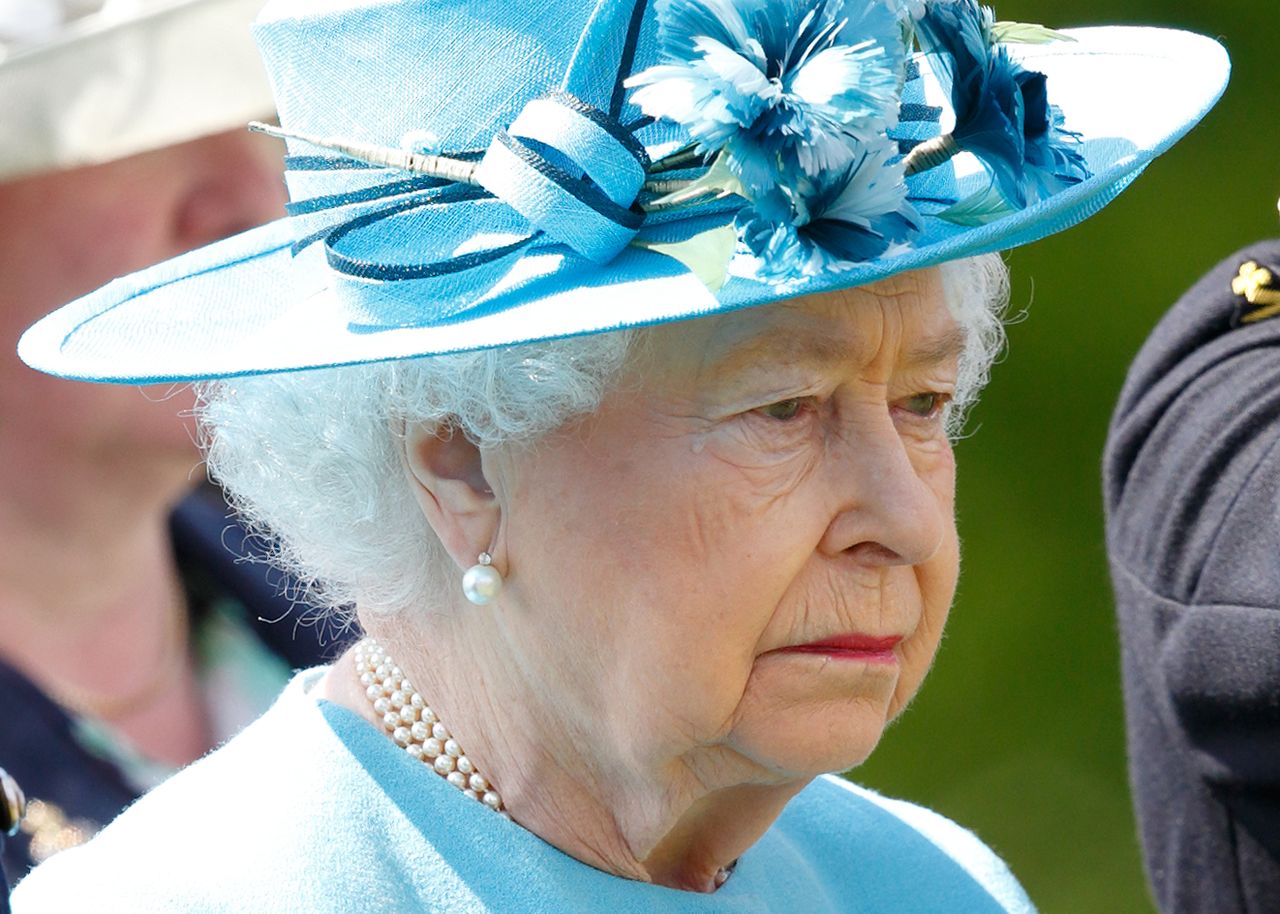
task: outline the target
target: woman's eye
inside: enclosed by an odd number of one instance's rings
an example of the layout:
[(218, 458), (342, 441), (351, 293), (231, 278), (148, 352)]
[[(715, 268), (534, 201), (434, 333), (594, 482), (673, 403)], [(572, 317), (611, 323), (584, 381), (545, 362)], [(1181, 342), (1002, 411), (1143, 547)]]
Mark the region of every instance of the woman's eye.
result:
[(950, 398), (944, 394), (936, 393), (920, 393), (907, 398), (902, 403), (902, 407), (912, 414), (921, 418), (933, 418), (941, 411)]
[(801, 412), (805, 401), (801, 398), (791, 398), (760, 408), (758, 412), (771, 419), (784, 422), (794, 419)]

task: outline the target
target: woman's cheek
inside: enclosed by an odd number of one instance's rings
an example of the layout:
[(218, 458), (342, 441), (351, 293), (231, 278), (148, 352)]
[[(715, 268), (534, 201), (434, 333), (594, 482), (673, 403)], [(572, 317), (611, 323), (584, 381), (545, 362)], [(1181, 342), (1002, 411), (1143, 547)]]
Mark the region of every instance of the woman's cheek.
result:
[(759, 426), (770, 421), (756, 417), (740, 416), (707, 433), (702, 442), (705, 452), (731, 476), (740, 480), (746, 493), (772, 501), (795, 492), (813, 472), (820, 462), (821, 442), (808, 421), (805, 429), (763, 429)]
[(955, 594), (959, 568), (959, 545), (953, 518), (945, 539), (938, 553), (930, 561), (914, 569), (921, 602), (920, 621), (915, 631), (901, 646), (902, 671), (890, 709), (890, 719), (901, 712), (915, 695), (934, 661), (950, 611)]
[(932, 491), (941, 509), (949, 514), (954, 515), (954, 495), (956, 475), (956, 465), (952, 442), (943, 434), (939, 433), (926, 439), (906, 441), (910, 461), (917, 475)]

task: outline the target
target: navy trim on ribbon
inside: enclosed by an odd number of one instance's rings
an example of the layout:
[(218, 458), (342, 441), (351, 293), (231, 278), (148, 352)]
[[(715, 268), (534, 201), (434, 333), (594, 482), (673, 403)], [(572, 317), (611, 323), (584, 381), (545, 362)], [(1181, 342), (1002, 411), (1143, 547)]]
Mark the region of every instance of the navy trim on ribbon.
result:
[(342, 207), (356, 203), (368, 202), (386, 197), (397, 196), (415, 191), (442, 187), (452, 182), (431, 176), (423, 176), (371, 186), (360, 190), (309, 198), (286, 204), (286, 213), (291, 216), (308, 215), (322, 210)]
[(622, 125), (616, 117), (612, 117), (572, 95), (562, 91), (554, 91), (546, 97), (582, 115), (594, 123), (607, 133), (628, 151), (640, 164), (647, 171), (651, 161), (646, 149), (633, 135), (632, 128)]
[(330, 247), (326, 248), (327, 259), (332, 268), (347, 275), (368, 280), (398, 281), (435, 278), (472, 269), (499, 260), (517, 252), (535, 241), (543, 233), (539, 231), (506, 245), (486, 250), (473, 252), (444, 260), (392, 267), (385, 264), (357, 259), (344, 255)]
[[(422, 190), (414, 191), (409, 199), (392, 202), (364, 214), (359, 219), (382, 214), (389, 216), (415, 206), (441, 202), (450, 202), (449, 193), (458, 186), (446, 183), (437, 187), (431, 186)], [(290, 251), (295, 256), (312, 244), (325, 240), (337, 229), (348, 224), (344, 222), (339, 225), (329, 224), (294, 242)], [(398, 194), (386, 193), (369, 199), (373, 200), (398, 196), (403, 197), (403, 193)], [(491, 196), (479, 188), (470, 188), (485, 197)], [(361, 224), (370, 224), (379, 220), (374, 219), (370, 222)], [(390, 185), (379, 185), (382, 189)], [(333, 197), (339, 197), (344, 195), (329, 195)], [(300, 201), (301, 204), (310, 201)], [(324, 211), (317, 208), (317, 212)]]
[(524, 163), (541, 174), (569, 194), (611, 221), (630, 230), (637, 231), (645, 220), (645, 213), (634, 204), (629, 208), (621, 207), (612, 200), (594, 183), (575, 177), (553, 163), (519, 139), (508, 134), (504, 129), (494, 137)]
[[(493, 264), (548, 236), (535, 222), (524, 237), (497, 246), (429, 262), (388, 262), (380, 252), (378, 261), (346, 251), (358, 232), (407, 212), (494, 198), (494, 194), (482, 187), (451, 182), (431, 175), (411, 175), (353, 189), (294, 201), (287, 205), (288, 214), (295, 217), (319, 217), (328, 222), (292, 245), (294, 255), (313, 244), (323, 242), (326, 261), (337, 274), (360, 280), (389, 282), (437, 278)], [(646, 221), (646, 214), (634, 200), (628, 206), (616, 202), (587, 175), (580, 174), (572, 161), (550, 144), (500, 131), (493, 140), (549, 184), (632, 236)], [(546, 97), (588, 120), (614, 141), (645, 170), (650, 163), (648, 154), (631, 130), (600, 110), (565, 92), (556, 92)], [(382, 169), (345, 156), (287, 156), (286, 165), (291, 171), (365, 171)], [(481, 161), (487, 152), (471, 150), (453, 157)], [(340, 213), (347, 207), (363, 207), (353, 215)], [(328, 211), (333, 211), (330, 221), (323, 218)]]
[(433, 278), (467, 270), (502, 259), (530, 244), (543, 234), (539, 231), (505, 245), (438, 261), (406, 264), (389, 264), (353, 257), (337, 250), (336, 246), (350, 233), (402, 213), (429, 206), (472, 201), (492, 197), (487, 191), (473, 186), (453, 184), (428, 198), (416, 198), (361, 216), (330, 230), (325, 238), (325, 252), (329, 265), (337, 272), (364, 280), (395, 281)]
[(638, 0), (633, 8), (626, 39), (619, 62), (618, 70), (611, 98), (609, 113), (614, 119), (619, 118), (625, 101), (626, 89), (624, 83), (631, 74), (638, 45), (641, 28), (647, 8), (647, 0)]

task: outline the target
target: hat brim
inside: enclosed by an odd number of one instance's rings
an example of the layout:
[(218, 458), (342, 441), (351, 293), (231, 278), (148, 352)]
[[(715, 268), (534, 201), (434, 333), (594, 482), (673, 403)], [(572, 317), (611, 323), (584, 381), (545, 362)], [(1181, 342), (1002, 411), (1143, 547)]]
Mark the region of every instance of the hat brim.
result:
[(47, 39), (0, 58), (0, 104), (4, 109), (4, 131), (0, 133), (0, 181), (46, 171), (103, 163), (239, 127), (274, 110), (270, 86), (249, 29), (262, 0), (179, 0), (132, 5), (128, 17), (101, 13), (73, 22)]
[[(292, 256), (293, 230), (285, 219), (119, 280), (41, 320), (20, 339), (19, 354), (31, 367), (66, 378), (123, 383), (177, 382), (337, 366), (489, 348), (681, 320), (835, 289), (864, 285), (892, 275), (972, 255), (1017, 247), (1073, 226), (1104, 208), (1150, 163), (1203, 117), (1225, 89), (1231, 65), (1221, 45), (1197, 34), (1153, 28), (1111, 27), (1070, 31), (1074, 41), (1017, 48), (1018, 57), (1048, 76), (1053, 100), (1065, 112), (1067, 128), (1081, 134), (1091, 177), (1029, 207), (979, 227), (961, 227), (934, 218), (915, 246), (840, 272), (828, 272), (784, 291), (749, 277), (742, 263), (717, 295), (671, 258), (632, 247), (601, 268), (558, 253), (534, 253), (519, 259), (502, 282), (469, 310), (447, 321), (417, 326), (410, 315), (375, 318), (336, 289), (318, 245)], [(956, 159), (958, 185), (964, 193), (976, 192), (987, 181), (979, 166)]]

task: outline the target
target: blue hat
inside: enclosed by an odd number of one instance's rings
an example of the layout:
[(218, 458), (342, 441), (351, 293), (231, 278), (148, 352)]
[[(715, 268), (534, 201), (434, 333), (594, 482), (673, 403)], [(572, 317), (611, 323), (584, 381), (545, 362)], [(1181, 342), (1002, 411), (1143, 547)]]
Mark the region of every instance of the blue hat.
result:
[(1096, 28), (1057, 32), (1039, 26), (999, 22), (974, 0), (570, 0), (550, 6), (535, 0), (275, 0), (254, 30), (274, 87), (282, 128), (261, 128), (287, 138), (288, 217), (118, 280), (46, 317), (23, 336), (18, 352), (31, 367), (69, 378), (136, 383), (227, 377), (474, 350), (678, 320), (869, 282), (953, 259), (1018, 246), (1069, 227), (1100, 210), (1207, 112), (1225, 88), (1230, 62), (1218, 43), (1189, 33), (1149, 28)]

